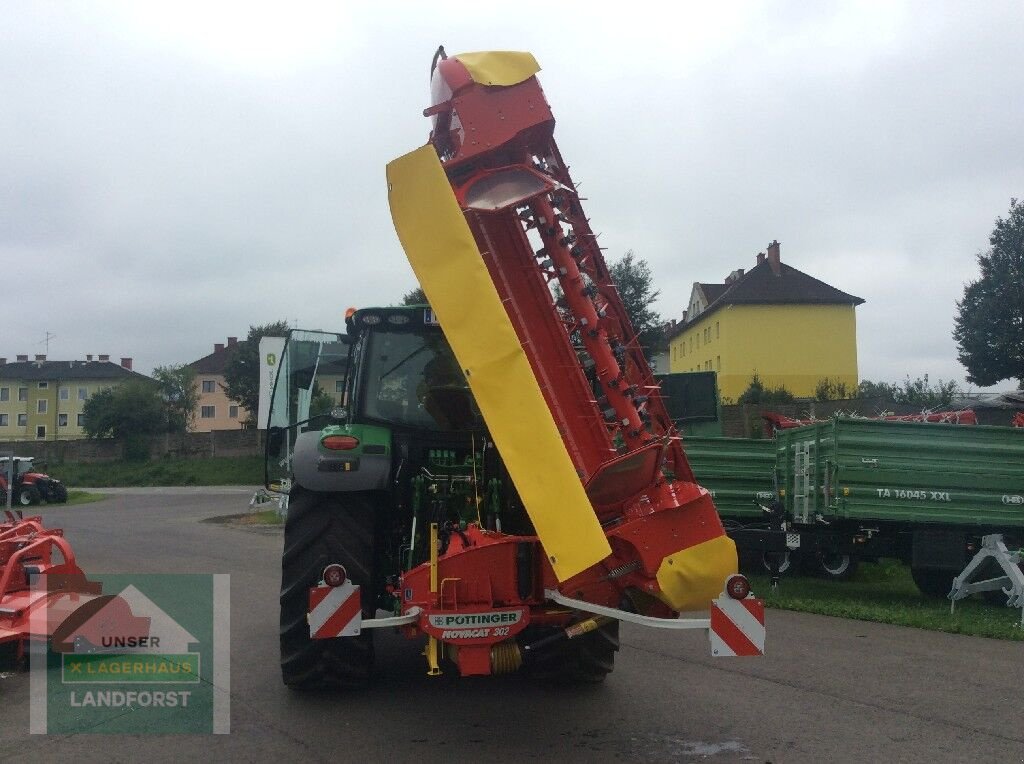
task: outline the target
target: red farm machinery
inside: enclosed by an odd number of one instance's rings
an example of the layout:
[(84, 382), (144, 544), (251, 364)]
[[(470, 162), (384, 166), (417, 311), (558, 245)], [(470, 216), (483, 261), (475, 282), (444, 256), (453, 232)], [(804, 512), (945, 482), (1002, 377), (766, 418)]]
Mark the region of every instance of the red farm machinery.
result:
[(23, 517), (21, 513), (9, 509), (3, 511), (3, 520), (0, 524), (0, 650), (19, 662), (24, 658), (28, 642), (33, 639), (61, 641), (62, 632), (96, 612), (112, 598), (101, 596), (101, 585), (88, 580), (77, 564), (73, 550), (60, 529), (46, 528), (40, 517)]
[[(760, 655), (764, 641), (763, 607), (737, 572), (736, 547), (724, 532), (711, 496), (695, 479), (553, 136), (554, 118), (536, 77), (539, 66), (529, 53), (476, 53), (447, 57), (440, 48), (431, 68), (430, 141), (387, 167), (388, 194), (395, 228), (430, 305), (352, 310), (343, 335), (295, 331), (287, 341), (273, 395), (267, 451), (268, 487), (289, 490), (281, 595), (281, 663), (285, 684), (299, 688), (360, 686), (371, 677), (374, 629), (394, 626), (411, 638), (424, 638), (428, 672), (435, 675), (447, 659), (464, 675), (498, 674), (522, 669), (538, 676), (598, 682), (612, 669), (621, 620), (655, 628), (707, 631), (714, 655)], [(323, 406), (323, 390), (338, 391), (337, 407)], [(683, 611), (711, 611), (683, 618)]]

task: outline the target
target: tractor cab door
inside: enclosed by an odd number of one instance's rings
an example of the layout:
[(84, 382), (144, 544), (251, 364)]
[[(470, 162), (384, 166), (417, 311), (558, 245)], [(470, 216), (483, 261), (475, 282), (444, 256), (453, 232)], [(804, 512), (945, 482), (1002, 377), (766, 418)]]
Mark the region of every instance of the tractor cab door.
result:
[(267, 431), (265, 445), (265, 485), (272, 491), (287, 493), (290, 487), (291, 461), (296, 435), (311, 429), (319, 430), (333, 421), (344, 419), (344, 413), (349, 355), (349, 337), (343, 334), (317, 331), (291, 330), (276, 362), (277, 370), (272, 383), (266, 420)]

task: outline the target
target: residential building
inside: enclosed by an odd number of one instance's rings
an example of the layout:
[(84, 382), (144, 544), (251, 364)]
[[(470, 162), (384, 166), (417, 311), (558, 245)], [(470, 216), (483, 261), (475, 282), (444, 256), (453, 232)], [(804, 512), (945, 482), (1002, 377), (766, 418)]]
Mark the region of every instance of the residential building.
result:
[(248, 416), (248, 410), (227, 397), (225, 371), (228, 360), (238, 346), (238, 337), (227, 337), (227, 343), (216, 343), (212, 353), (190, 364), (196, 373), (196, 384), (199, 395), (192, 430), (196, 432), (241, 429)]
[(84, 361), (50, 361), (43, 355), (35, 355), (31, 361), (28, 355), (19, 355), (13, 363), (0, 357), (0, 440), (69, 440), (84, 438), (83, 417), (85, 404), (92, 395), (133, 378), (150, 379), (132, 370), (132, 357), (120, 358), (120, 364), (112, 362), (109, 355), (88, 355)]
[(811, 397), (823, 378), (845, 386), (852, 394), (858, 384), (855, 307), (865, 301), (819, 280), (781, 261), (779, 243), (774, 240), (749, 272), (737, 268), (721, 283), (694, 283), (683, 320), (669, 330), (670, 371), (716, 371), (722, 399), (735, 401), (747, 388), (755, 372), (767, 388), (783, 386), (797, 397)]

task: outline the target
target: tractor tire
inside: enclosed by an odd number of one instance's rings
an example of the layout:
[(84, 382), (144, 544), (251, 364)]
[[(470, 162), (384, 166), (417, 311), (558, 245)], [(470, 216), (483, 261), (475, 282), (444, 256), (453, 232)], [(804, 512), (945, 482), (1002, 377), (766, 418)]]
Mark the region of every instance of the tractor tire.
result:
[(316, 641), (310, 637), (307, 619), (309, 589), (320, 582), (323, 570), (329, 563), (342, 563), (351, 581), (360, 586), (364, 618), (375, 615), (375, 515), (373, 503), (365, 496), (358, 494), (317, 493), (297, 488), (290, 495), (282, 561), (282, 583), (280, 597), (280, 657), (283, 682), (289, 687), (301, 690), (332, 690), (361, 688), (369, 682), (373, 661), (373, 645), (370, 629), (358, 636)]
[(847, 581), (853, 578), (857, 571), (859, 563), (858, 558), (847, 554), (825, 552), (816, 556), (816, 572), (821, 576), (832, 581)]
[(41, 500), (41, 495), (38, 489), (32, 485), (25, 485), (18, 490), (15, 501), (22, 506), (31, 506), (38, 505)]
[(952, 582), (957, 574), (953, 571), (935, 568), (911, 567), (911, 576), (921, 593), (930, 598), (942, 599), (946, 598), (952, 588)]
[(545, 683), (562, 684), (600, 684), (614, 668), (615, 653), (619, 650), (619, 621), (612, 621), (587, 634), (551, 647), (541, 653), (529, 664), (527, 672), (531, 679)]
[(62, 483), (57, 483), (52, 486), (50, 501), (54, 503), (66, 503), (68, 499), (68, 491), (66, 486)]

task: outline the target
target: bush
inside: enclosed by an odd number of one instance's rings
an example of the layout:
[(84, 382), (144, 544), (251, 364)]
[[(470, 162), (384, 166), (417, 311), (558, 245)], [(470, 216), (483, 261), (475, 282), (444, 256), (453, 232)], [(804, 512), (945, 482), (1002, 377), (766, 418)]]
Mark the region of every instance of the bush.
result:
[(738, 398), (738, 404), (776, 404), (791, 403), (795, 401), (795, 396), (783, 386), (767, 389), (755, 371), (748, 387)]

